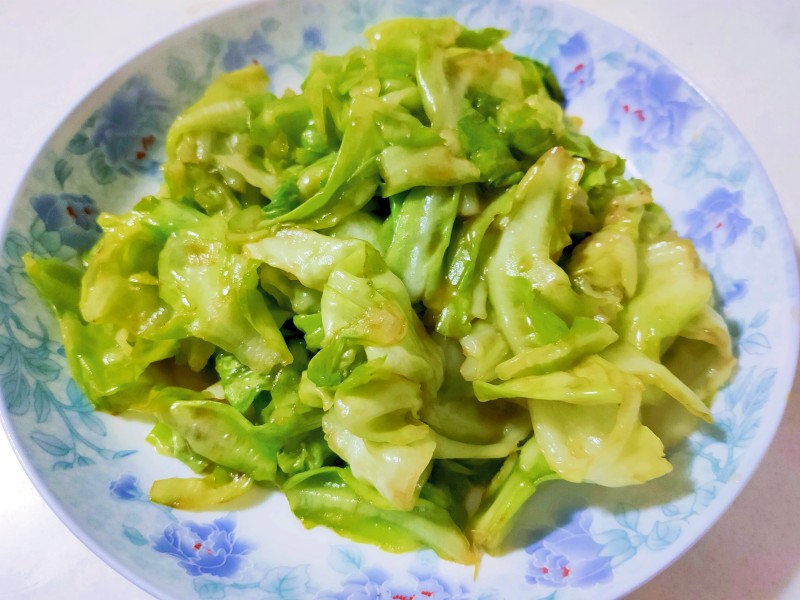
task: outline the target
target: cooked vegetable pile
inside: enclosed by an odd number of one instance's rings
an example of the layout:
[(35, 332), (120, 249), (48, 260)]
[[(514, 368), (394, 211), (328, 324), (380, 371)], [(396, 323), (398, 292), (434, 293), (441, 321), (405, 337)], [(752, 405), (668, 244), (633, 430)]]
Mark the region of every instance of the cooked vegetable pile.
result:
[(342, 57), (316, 55), (300, 93), (271, 94), (264, 69), (255, 65), (220, 77), (170, 127), (163, 185), (159, 195), (142, 199), (127, 215), (102, 214), (103, 235), (79, 268), (53, 259), (25, 259), (32, 280), (57, 313), (72, 374), (99, 411), (148, 413), (156, 422), (147, 440), (159, 451), (182, 460), (199, 476), (156, 481), (150, 491), (153, 501), (187, 509), (205, 508), (241, 495), (252, 483), (277, 485), (305, 526), (324, 525), (347, 537), (399, 552), (427, 546), (449, 560), (472, 565), (483, 552), (500, 553), (516, 512), (544, 481), (555, 479), (611, 486), (640, 484), (671, 471), (663, 449), (681, 440), (699, 419), (710, 420), (709, 404), (734, 367), (727, 325), (712, 306), (712, 284), (691, 243), (679, 237), (643, 182), (625, 177), (623, 159), (596, 146), (562, 110), (559, 86), (546, 66), (503, 50), (501, 30), (467, 30), (453, 20), (402, 19), (368, 29), (368, 49), (354, 48)]

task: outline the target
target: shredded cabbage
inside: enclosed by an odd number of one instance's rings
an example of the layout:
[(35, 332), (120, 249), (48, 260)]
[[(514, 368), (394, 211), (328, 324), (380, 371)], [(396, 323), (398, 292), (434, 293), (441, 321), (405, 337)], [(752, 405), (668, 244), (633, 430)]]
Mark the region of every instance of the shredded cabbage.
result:
[(277, 485), (305, 526), (326, 525), (344, 536), (399, 552), (427, 546), (449, 560), (474, 565), (483, 552), (498, 553), (520, 507), (549, 479), (622, 487), (647, 482), (672, 470), (664, 449), (684, 437), (698, 419), (711, 420), (709, 406), (734, 366), (729, 332), (713, 305), (712, 282), (689, 241), (679, 238), (644, 182), (626, 177), (623, 159), (596, 146), (563, 111), (559, 87), (547, 66), (504, 50), (498, 29), (468, 30), (451, 19), (400, 19), (367, 29), (368, 46), (337, 56), (316, 55), (300, 92), (270, 93), (268, 75), (257, 64), (222, 76), (171, 125), (161, 193), (143, 199), (126, 215), (101, 215), (102, 238), (78, 267), (52, 259), (25, 258), (29, 276), (57, 314), (72, 375), (99, 411), (147, 413), (155, 422), (148, 440), (158, 451), (184, 461), (199, 477), (155, 481), (150, 498), (178, 508), (197, 509), (237, 497), (256, 484)]

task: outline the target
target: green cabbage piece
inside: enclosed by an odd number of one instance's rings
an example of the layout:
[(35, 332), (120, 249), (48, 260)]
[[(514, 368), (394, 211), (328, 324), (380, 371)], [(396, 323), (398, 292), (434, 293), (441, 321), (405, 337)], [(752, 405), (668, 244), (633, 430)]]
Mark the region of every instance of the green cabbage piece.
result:
[(464, 564), (474, 564), (478, 558), (462, 530), (455, 524), (447, 508), (420, 494), (410, 509), (401, 510), (386, 504), (382, 496), (353, 476), (347, 468), (327, 467), (298, 474), (287, 481), (283, 488), (292, 509), (306, 527), (324, 525), (356, 541), (370, 543), (391, 552), (404, 552), (431, 547), (443, 558)]
[(414, 504), (418, 491), (418, 486), (431, 461), (437, 443), (432, 429), (418, 418), (423, 401), (420, 384), (391, 371), (383, 361), (371, 361), (356, 368), (336, 390), (332, 405), (321, 421), (330, 448), (347, 462), (354, 476), (369, 483), (393, 506), (408, 511)]

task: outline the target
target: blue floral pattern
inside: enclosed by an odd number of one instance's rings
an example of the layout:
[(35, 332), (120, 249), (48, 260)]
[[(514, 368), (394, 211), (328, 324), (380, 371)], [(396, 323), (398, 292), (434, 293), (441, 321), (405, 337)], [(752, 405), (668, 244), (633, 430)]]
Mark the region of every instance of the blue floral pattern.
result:
[(119, 479), (112, 481), (109, 485), (109, 491), (113, 497), (123, 500), (138, 500), (142, 499), (143, 495), (142, 491), (139, 489), (137, 480), (133, 475), (127, 474), (123, 474)]
[[(160, 163), (159, 143), (168, 124), (168, 103), (152, 89), (149, 79), (141, 74), (132, 77), (96, 112), (86, 121), (80, 131), (74, 134), (66, 148), (69, 154), (86, 157), (90, 174), (98, 184), (110, 184), (119, 175), (130, 177), (138, 173), (157, 175)], [(62, 187), (74, 168), (65, 158), (55, 166), (56, 175)]]
[(167, 107), (166, 102), (151, 89), (148, 79), (143, 76), (134, 76), (124, 85), (97, 114), (91, 136), (91, 143), (101, 151), (106, 162), (114, 171), (128, 175), (134, 172), (156, 172), (160, 162), (150, 153), (157, 136), (164, 130), (164, 122), (163, 115)]
[(698, 248), (712, 250), (725, 248), (734, 244), (739, 237), (747, 231), (752, 221), (741, 213), (744, 201), (742, 191), (732, 191), (720, 187), (713, 190), (702, 199), (697, 207), (687, 212), (685, 218), (689, 225), (686, 233)]
[[(799, 304), (793, 248), (766, 177), (736, 131), (658, 56), (624, 35), (564, 5), (516, 0), (327, 0), (297, 2), (258, 5), (224, 14), (125, 69), (122, 76), (103, 86), (59, 132), (36, 161), (12, 213), (0, 263), (0, 382), (3, 417), (28, 465), (86, 533), (132, 573), (168, 596), (214, 599), (495, 599), (525, 597), (556, 600), (604, 595), (608, 589), (630, 589), (655, 572), (655, 565), (685, 548), (735, 494), (732, 482), (753, 472), (752, 458), (767, 444), (792, 378), (785, 359), (797, 350), (793, 312)], [(270, 506), (274, 512), (244, 511), (234, 515), (186, 514), (150, 503), (142, 486), (150, 454), (112, 434), (116, 422), (96, 413), (70, 377), (52, 318), (36, 301), (23, 267), (23, 254), (77, 261), (98, 237), (97, 215), (157, 176), (167, 125), (178, 111), (198, 97), (215, 75), (257, 61), (287, 84), (298, 85), (314, 52), (332, 47), (336, 52), (361, 41), (363, 27), (398, 14), (455, 17), (471, 27), (495, 26), (511, 30), (508, 48), (548, 62), (562, 83), (570, 110), (585, 119), (585, 129), (604, 146), (620, 149), (634, 169), (643, 173), (682, 231), (693, 239), (713, 277), (718, 298), (734, 331), (740, 371), (713, 405), (714, 424), (700, 429), (670, 457), (687, 479), (677, 487), (669, 477), (637, 490), (610, 491), (599, 503), (590, 490), (566, 520), (532, 538), (526, 547), (482, 568), (477, 578), (428, 552), (399, 557), (331, 538), (317, 530), (292, 532), (296, 553), (273, 532), (287, 508)], [(99, 530), (90, 525), (100, 520), (110, 526)], [(93, 497), (91, 507), (74, 497)]]
[(57, 234), (59, 244), (83, 252), (92, 247), (99, 238), (101, 230), (97, 222), (98, 209), (96, 204), (89, 196), (72, 194), (45, 194), (31, 198), (31, 204), (37, 215), (43, 222), (45, 232)]
[(271, 62), (274, 52), (272, 47), (261, 32), (255, 31), (247, 39), (234, 39), (229, 41), (227, 45), (227, 50), (223, 56), (222, 61), (223, 68), (228, 71), (239, 69), (252, 62), (259, 62), (259, 59), (266, 59), (266, 62)]
[(235, 533), (235, 520), (230, 516), (217, 519), (208, 525), (190, 521), (169, 524), (159, 536), (153, 540), (153, 548), (158, 552), (168, 554), (178, 559), (178, 564), (191, 576), (210, 575), (217, 577), (230, 577), (236, 574), (242, 566), (244, 558), (253, 548), (250, 544), (238, 538)]
[(94, 412), (94, 408), (72, 380), (63, 380), (64, 360), (62, 345), (40, 319), (24, 319), (31, 293), (22, 258), (25, 253), (46, 257), (51, 256), (67, 259), (88, 248), (99, 236), (95, 219), (98, 208), (87, 195), (41, 194), (33, 197), (29, 203), (34, 212), (26, 232), (9, 231), (4, 243), (4, 259), (0, 265), (0, 387), (8, 414), (28, 421), (28, 437), (39, 456), (43, 468), (53, 471), (66, 471), (78, 467), (90, 467), (100, 460), (116, 461), (133, 454), (134, 450), (124, 449), (114, 450), (106, 445), (107, 430), (104, 421)]
[(558, 527), (524, 550), (530, 555), (526, 577), (527, 581), (532, 584), (541, 584), (552, 587), (589, 587), (612, 580), (611, 557), (602, 554), (603, 546), (593, 539), (590, 529), (592, 522), (592, 513), (584, 509), (573, 513), (568, 523)]
[[(437, 568), (438, 559), (432, 551), (417, 552), (416, 559), (403, 578), (380, 567), (366, 564), (363, 554), (358, 547), (350, 545), (333, 547), (328, 561), (332, 568), (343, 575), (339, 589), (323, 591), (317, 596), (318, 600), (380, 600), (385, 598), (395, 600), (470, 600), (476, 597), (474, 592), (467, 586), (460, 582), (449, 581), (438, 573)], [(488, 600), (489, 595), (482, 596)]]
[(631, 61), (627, 66), (626, 73), (607, 94), (608, 110), (608, 122), (629, 139), (629, 152), (654, 152), (666, 147), (674, 147), (682, 143), (685, 138), (685, 129), (690, 117), (700, 108), (684, 81), (665, 65), (651, 66)]
[(558, 79), (567, 98), (574, 98), (583, 90), (594, 83), (594, 61), (589, 51), (588, 42), (584, 34), (578, 31), (563, 43), (558, 46), (558, 54), (550, 60), (550, 65)]
[[(235, 70), (250, 64), (261, 64), (269, 73), (273, 73), (279, 68), (289, 65), (299, 72), (304, 71), (308, 66), (309, 53), (325, 50), (326, 46), (325, 37), (320, 27), (315, 25), (306, 26), (300, 33), (299, 47), (294, 52), (280, 53), (276, 50), (276, 45), (285, 40), (279, 35), (277, 21), (267, 18), (262, 21), (258, 29), (250, 33), (247, 37), (230, 39), (223, 44), (225, 48), (221, 60), (222, 68), (227, 71)], [(272, 42), (273, 38), (277, 38), (277, 42)]]

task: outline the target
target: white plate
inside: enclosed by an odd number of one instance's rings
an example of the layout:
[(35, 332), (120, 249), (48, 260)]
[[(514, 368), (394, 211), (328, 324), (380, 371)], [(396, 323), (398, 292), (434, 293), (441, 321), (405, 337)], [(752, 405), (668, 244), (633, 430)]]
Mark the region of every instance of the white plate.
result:
[[(611, 597), (626, 593), (657, 573), (701, 536), (734, 499), (766, 450), (781, 416), (797, 357), (797, 283), (792, 244), (774, 193), (750, 149), (730, 123), (665, 60), (615, 28), (562, 5), (506, 1), (369, 2), (364, 0), (266, 4), (232, 10), (168, 39), (119, 70), (66, 118), (34, 163), (13, 205), (0, 266), (0, 375), (4, 398), (2, 419), (39, 490), (75, 533), (120, 572), (157, 597), (244, 598), (345, 598), (360, 591), (376, 597), (560, 598)], [(469, 26), (510, 28), (509, 48), (550, 62), (564, 85), (572, 113), (583, 117), (587, 134), (628, 158), (631, 171), (645, 178), (682, 232), (694, 238), (717, 284), (726, 316), (738, 329), (739, 374), (714, 404), (715, 426), (701, 430), (673, 459), (678, 467), (673, 475), (634, 490), (599, 490), (584, 486), (552, 485), (536, 494), (538, 524), (553, 529), (546, 537), (503, 559), (486, 559), (476, 580), (471, 570), (437, 560), (428, 552), (396, 556), (351, 543), (321, 529), (306, 531), (292, 518), (280, 494), (268, 495), (264, 503), (234, 512), (187, 514), (150, 505), (142, 495), (152, 479), (174, 472), (175, 463), (157, 456), (143, 440), (148, 426), (92, 412), (67, 376), (54, 324), (23, 276), (18, 259), (22, 250), (65, 257), (93, 239), (92, 212), (125, 208), (158, 183), (157, 163), (165, 126), (217, 73), (258, 59), (272, 72), (276, 90), (300, 82), (312, 51), (341, 52), (359, 42), (365, 25), (399, 13), (454, 16)], [(228, 560), (210, 564), (205, 553), (212, 539), (215, 552)]]

